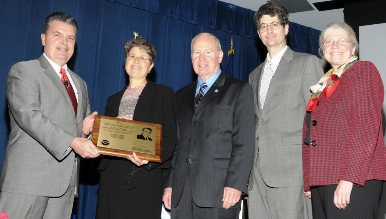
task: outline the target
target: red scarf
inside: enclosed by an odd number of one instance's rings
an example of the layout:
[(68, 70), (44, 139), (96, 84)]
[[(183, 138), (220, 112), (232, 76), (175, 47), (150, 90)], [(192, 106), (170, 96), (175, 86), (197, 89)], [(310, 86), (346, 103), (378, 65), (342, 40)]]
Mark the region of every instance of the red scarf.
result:
[[(329, 98), (333, 93), (337, 87), (339, 83), (340, 78), (344, 73), (346, 71), (358, 62), (359, 62), (355, 56), (354, 60), (350, 59), (349, 58), (349, 62), (344, 64), (340, 66), (335, 70), (334, 69), (330, 69), (322, 78), (318, 83), (317, 85), (318, 85), (319, 90), (313, 91), (313, 92), (306, 108), (306, 111), (309, 112), (313, 111), (316, 107), (319, 100), (320, 96), (323, 92), (325, 94), (326, 98)], [(324, 80), (327, 76), (328, 79), (326, 81)], [(342, 71), (339, 70), (343, 67)], [(311, 90), (313, 90), (312, 87), (314, 86), (311, 86)], [(323, 88), (322, 92), (320, 89)]]

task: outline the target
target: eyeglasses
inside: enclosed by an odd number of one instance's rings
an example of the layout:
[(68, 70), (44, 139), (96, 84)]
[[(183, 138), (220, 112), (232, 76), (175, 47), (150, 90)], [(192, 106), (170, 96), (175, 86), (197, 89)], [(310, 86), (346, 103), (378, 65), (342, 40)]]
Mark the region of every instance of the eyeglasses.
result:
[(130, 60), (136, 60), (138, 58), (140, 62), (148, 62), (146, 61), (151, 60), (151, 58), (146, 56), (140, 56), (136, 57), (135, 55), (131, 54), (127, 56), (127, 59)]
[(341, 38), (338, 40), (334, 40), (328, 39), (323, 42), (324, 47), (329, 47), (333, 45), (335, 43), (337, 44), (335, 45), (342, 46), (340, 45), (345, 45), (350, 42), (351, 42), (351, 41), (345, 38)]
[(260, 32), (264, 32), (267, 31), (269, 25), (272, 29), (272, 30), (276, 30), (280, 27), (281, 23), (279, 21), (275, 21), (271, 23), (268, 23), (270, 24), (264, 23), (260, 24), (259, 29)]

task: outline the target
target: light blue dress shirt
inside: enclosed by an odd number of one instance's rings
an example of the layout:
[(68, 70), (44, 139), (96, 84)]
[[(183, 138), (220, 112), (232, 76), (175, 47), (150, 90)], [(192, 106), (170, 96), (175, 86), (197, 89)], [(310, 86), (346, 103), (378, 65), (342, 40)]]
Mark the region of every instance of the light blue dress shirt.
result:
[[(220, 68), (219, 70), (206, 81), (207, 86), (205, 90), (204, 89), (204, 94), (206, 94), (206, 92), (210, 89), (213, 84), (217, 79), (221, 73), (222, 72)], [(198, 78), (196, 88), (195, 96), (197, 96), (198, 93), (200, 89), (200, 85), (204, 82), (199, 76)]]

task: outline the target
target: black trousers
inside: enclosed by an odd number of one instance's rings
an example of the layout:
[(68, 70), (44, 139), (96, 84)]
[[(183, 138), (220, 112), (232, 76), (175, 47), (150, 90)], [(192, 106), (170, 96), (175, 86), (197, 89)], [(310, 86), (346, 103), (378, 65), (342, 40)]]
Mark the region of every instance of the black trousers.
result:
[(377, 218), (378, 207), (381, 199), (383, 181), (375, 180), (366, 181), (364, 187), (354, 185), (351, 194), (350, 198), (350, 202), (345, 209), (338, 209), (334, 204), (334, 192), (338, 185), (331, 185), (316, 187), (311, 187), (311, 195), (313, 219), (368, 219)]
[(178, 204), (175, 208), (172, 208), (171, 215), (171, 219), (237, 219), (240, 211), (241, 207), (240, 203), (236, 204), (235, 206), (228, 209), (221, 208), (205, 207), (200, 207), (195, 204), (193, 200), (192, 194), (191, 179), (191, 175), (190, 177), (191, 172), (189, 170), (181, 198)]

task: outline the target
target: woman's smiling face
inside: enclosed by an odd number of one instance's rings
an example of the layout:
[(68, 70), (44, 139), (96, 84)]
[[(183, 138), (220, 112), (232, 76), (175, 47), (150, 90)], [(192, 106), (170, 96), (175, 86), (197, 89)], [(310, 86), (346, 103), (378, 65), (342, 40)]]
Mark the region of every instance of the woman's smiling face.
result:
[(324, 37), (324, 42), (323, 51), (324, 57), (331, 65), (335, 69), (336, 69), (343, 64), (347, 62), (347, 60), (354, 56), (355, 47), (350, 41), (347, 33), (343, 29), (337, 28), (331, 28), (325, 32)]

